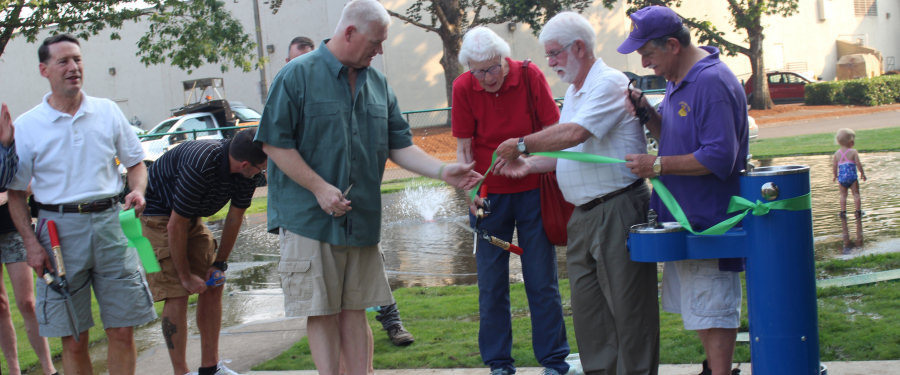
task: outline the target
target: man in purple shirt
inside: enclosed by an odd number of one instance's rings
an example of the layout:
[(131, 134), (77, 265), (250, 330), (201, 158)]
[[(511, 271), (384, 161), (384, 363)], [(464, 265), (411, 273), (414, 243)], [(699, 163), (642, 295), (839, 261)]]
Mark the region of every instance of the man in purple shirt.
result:
[[(699, 47), (691, 44), (689, 32), (675, 12), (665, 7), (651, 5), (632, 14), (632, 32), (617, 50), (624, 55), (636, 51), (640, 54), (643, 66), (652, 69), (668, 81), (666, 95), (657, 113), (644, 98), (637, 106), (648, 109), (650, 116), (647, 127), (660, 142), (658, 156), (643, 154), (626, 155), (627, 165), (639, 177), (659, 177), (682, 207), (693, 228), (703, 230), (729, 217), (727, 207), (731, 196), (739, 195), (739, 177), (748, 152), (748, 130), (746, 98), (738, 80), (726, 65), (719, 60), (719, 51), (712, 47)], [(707, 355), (702, 374), (721, 375), (730, 374), (741, 304), (741, 286), (738, 272), (743, 270), (742, 259), (698, 259), (665, 263), (663, 282), (663, 310), (681, 314), (686, 329), (697, 331)], [(651, 199), (651, 207), (658, 212), (660, 221), (675, 221), (672, 215), (662, 204), (655, 192)], [(632, 111), (636, 111), (629, 98), (625, 105)], [(640, 92), (633, 92), (630, 97), (637, 100)]]

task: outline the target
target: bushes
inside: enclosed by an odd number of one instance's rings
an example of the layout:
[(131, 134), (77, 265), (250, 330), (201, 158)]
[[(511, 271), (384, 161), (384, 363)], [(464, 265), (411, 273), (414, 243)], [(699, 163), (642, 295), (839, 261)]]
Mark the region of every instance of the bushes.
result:
[(838, 104), (874, 106), (895, 103), (900, 103), (900, 74), (870, 78), (842, 81), (809, 83), (805, 87), (805, 105), (819, 105)]

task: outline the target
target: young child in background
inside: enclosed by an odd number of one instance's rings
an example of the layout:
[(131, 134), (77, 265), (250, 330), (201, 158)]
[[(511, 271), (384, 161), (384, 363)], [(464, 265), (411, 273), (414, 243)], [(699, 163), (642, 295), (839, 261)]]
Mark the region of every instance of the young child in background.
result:
[(852, 191), (854, 197), (855, 209), (855, 215), (857, 218), (861, 217), (861, 202), (859, 190), (859, 184), (857, 176), (857, 168), (859, 171), (859, 175), (862, 181), (866, 181), (866, 176), (858, 153), (853, 147), (855, 143), (855, 132), (851, 129), (843, 128), (838, 130), (834, 140), (841, 146), (833, 156), (833, 173), (834, 179), (839, 183), (840, 195), (840, 217), (846, 218), (846, 205), (848, 190)]

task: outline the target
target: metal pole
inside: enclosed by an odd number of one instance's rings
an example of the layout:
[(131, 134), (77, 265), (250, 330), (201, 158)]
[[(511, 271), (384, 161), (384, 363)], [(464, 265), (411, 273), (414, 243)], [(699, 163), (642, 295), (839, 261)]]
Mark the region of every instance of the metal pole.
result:
[[(255, 29), (257, 49), (258, 58), (262, 60), (263, 54), (261, 24), (259, 14), (259, 9), (258, 0), (253, 0), (253, 13)], [(267, 100), (267, 89), (268, 91), (265, 64), (261, 64), (259, 69), (260, 73), (260, 90), (261, 104), (265, 104)]]

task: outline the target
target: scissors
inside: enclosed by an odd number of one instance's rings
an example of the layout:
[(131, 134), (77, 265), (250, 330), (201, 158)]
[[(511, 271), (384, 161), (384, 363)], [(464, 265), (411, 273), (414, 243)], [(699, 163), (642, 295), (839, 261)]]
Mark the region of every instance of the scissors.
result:
[(641, 100), (644, 96), (643, 90), (637, 99), (634, 99), (631, 94), (633, 85), (636, 80), (637, 79), (631, 78), (628, 84), (628, 97), (633, 105), (635, 109), (636, 116), (639, 120), (642, 125), (646, 124), (649, 120), (650, 116), (648, 109), (640, 105)]

